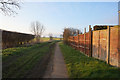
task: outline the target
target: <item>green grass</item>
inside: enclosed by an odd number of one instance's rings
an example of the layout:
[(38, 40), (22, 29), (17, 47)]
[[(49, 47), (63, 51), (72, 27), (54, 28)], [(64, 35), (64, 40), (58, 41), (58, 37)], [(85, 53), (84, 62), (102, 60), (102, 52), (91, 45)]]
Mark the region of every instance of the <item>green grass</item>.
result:
[(43, 56), (49, 52), (49, 47), (56, 42), (49, 43), (47, 42), (44, 43), (36, 44), (32, 46), (26, 47), (24, 47), (10, 48), (3, 50), (2, 54), (3, 60), (3, 70), (2, 77), (5, 78), (13, 78), (11, 77), (16, 78), (24, 78), (24, 77), (37, 63), (40, 59), (42, 59)]
[(46, 37), (47, 38), (41, 38), (41, 41), (44, 42), (51, 40), (50, 39)]
[[(50, 39), (49, 37), (48, 37), (43, 38), (42, 36), (41, 41), (44, 42), (51, 40)], [(53, 40), (60, 40), (60, 38), (53, 38)]]
[(120, 68), (113, 67), (109, 65), (105, 62), (94, 58), (88, 57), (83, 54), (77, 50), (73, 49), (73, 48), (62, 43), (60, 43), (60, 47), (64, 56), (65, 61), (67, 66), (68, 73), (70, 78), (120, 78)]
[[(50, 38), (48, 37), (41, 37), (40, 42), (46, 42), (50, 41)], [(36, 42), (36, 38), (35, 37), (32, 41), (31, 39), (32, 42)], [(60, 38), (53, 38), (53, 40), (60, 40)]]

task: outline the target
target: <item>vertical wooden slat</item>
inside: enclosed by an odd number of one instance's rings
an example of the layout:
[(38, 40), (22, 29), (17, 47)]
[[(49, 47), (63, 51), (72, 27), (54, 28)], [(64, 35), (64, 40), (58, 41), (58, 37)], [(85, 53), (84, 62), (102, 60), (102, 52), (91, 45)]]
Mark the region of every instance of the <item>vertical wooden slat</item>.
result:
[(86, 33), (85, 35), (86, 31), (86, 28), (84, 28), (84, 52), (86, 55)]
[(110, 28), (111, 27), (107, 26), (107, 61), (108, 65), (109, 63), (110, 58), (109, 60), (110, 57)]
[(118, 27), (118, 67), (120, 67), (120, 36), (119, 38), (120, 34), (120, 24)]
[(78, 51), (79, 49), (79, 32), (78, 34)]
[(91, 25), (89, 25), (89, 53), (90, 55), (88, 56), (92, 57), (92, 34)]

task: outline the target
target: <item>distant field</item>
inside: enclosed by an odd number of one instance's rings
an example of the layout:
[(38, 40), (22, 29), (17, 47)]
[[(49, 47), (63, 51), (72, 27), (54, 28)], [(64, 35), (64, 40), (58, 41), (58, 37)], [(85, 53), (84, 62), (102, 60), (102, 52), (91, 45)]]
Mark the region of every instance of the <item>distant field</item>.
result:
[[(12, 48), (4, 49), (2, 52), (2, 67), (3, 71), (2, 76), (4, 78), (20, 78), (31, 77), (29, 78), (33, 77), (33, 78), (38, 75), (39, 75), (40, 78), (41, 73), (42, 75), (44, 71), (37, 70), (35, 69), (39, 69), (39, 68), (33, 69), (36, 67), (41, 66), (39, 67), (43, 69), (44, 69), (45, 65), (44, 63), (40, 62), (44, 59), (46, 60), (48, 58), (47, 55), (50, 54), (50, 53), (53, 49), (53, 45), (57, 42), (54, 41), (52, 42), (46, 42), (38, 44), (36, 44), (32, 46), (26, 47), (22, 47)], [(44, 65), (40, 65), (40, 63), (44, 64)], [(51, 48), (52, 50), (50, 50)]]
[[(50, 41), (50, 38), (48, 37), (43, 37), (39, 40), (41, 41), (37, 41), (35, 37), (33, 40), (32, 38), (31, 43), (35, 44), (34, 43), (38, 42), (38, 43), (41, 42), (46, 42)], [(52, 42), (54, 39), (54, 41), (58, 40), (57, 41), (61, 39), (59, 38), (53, 38)]]
[(62, 43), (60, 43), (60, 47), (64, 56), (65, 61), (67, 66), (68, 72), (70, 78), (104, 78), (106, 80), (105, 78), (120, 78), (120, 68), (113, 67), (107, 64), (107, 63), (97, 59), (89, 57), (86, 56), (77, 50), (73, 49), (73, 48)]
[[(41, 38), (41, 41), (44, 42), (45, 42), (50, 40), (51, 39), (47, 37), (45, 38)], [(60, 38), (53, 38), (53, 40), (60, 40)]]

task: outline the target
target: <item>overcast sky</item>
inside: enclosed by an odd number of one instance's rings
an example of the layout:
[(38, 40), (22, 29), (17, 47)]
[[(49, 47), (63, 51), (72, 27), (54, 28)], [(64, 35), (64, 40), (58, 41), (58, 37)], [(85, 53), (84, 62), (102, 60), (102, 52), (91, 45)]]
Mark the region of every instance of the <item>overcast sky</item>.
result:
[(89, 25), (95, 26), (93, 25), (117, 25), (118, 23), (118, 3), (116, 2), (23, 2), (25, 3), (21, 4), (21, 9), (16, 11), (18, 12), (18, 14), (14, 16), (16, 17), (10, 16), (6, 16), (2, 14), (0, 14), (0, 29), (5, 29), (5, 30), (21, 32), (26, 33), (31, 33), (30, 28), (30, 23), (37, 20), (38, 21), (44, 25), (46, 30), (45, 31), (43, 35), (47, 36), (50, 32), (51, 33), (55, 36), (60, 36), (58, 35), (62, 34), (64, 28), (67, 27), (71, 27), (79, 29), (82, 31), (83, 31), (86, 26), (87, 30)]

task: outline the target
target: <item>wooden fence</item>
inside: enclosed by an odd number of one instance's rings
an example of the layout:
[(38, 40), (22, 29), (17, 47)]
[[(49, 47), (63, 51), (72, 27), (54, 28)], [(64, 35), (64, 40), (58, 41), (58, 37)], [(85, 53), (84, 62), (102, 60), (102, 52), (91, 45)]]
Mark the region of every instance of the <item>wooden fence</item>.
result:
[(27, 43), (29, 43), (30, 40), (34, 38), (34, 35), (22, 33), (14, 32), (2, 30), (0, 30), (1, 34), (2, 39), (1, 37), (2, 41), (2, 47), (3, 49), (16, 46), (19, 45)]
[(108, 64), (112, 64), (111, 65), (120, 67), (120, 26), (115, 26), (113, 27), (107, 26), (107, 29), (100, 30), (96, 30), (92, 31), (90, 25), (89, 28), (89, 32), (86, 33), (86, 29), (84, 34), (79, 34), (76, 36), (70, 36), (69, 39), (69, 45), (78, 50), (79, 50), (85, 54), (90, 57), (92, 57), (106, 61)]

